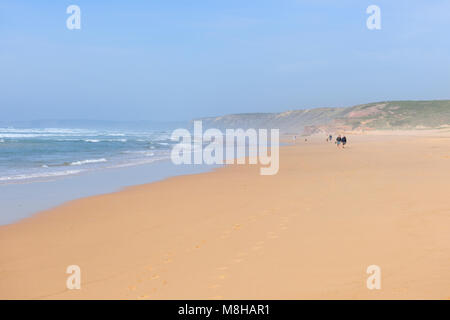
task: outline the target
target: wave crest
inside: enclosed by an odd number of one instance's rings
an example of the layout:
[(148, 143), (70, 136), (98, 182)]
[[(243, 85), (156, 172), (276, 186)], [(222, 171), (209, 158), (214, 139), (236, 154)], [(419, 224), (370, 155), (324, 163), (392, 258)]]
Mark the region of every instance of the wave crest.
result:
[(78, 161), (71, 162), (70, 165), (74, 166), (79, 165), (81, 165), (95, 163), (107, 162), (107, 159), (103, 158), (99, 159), (90, 159)]

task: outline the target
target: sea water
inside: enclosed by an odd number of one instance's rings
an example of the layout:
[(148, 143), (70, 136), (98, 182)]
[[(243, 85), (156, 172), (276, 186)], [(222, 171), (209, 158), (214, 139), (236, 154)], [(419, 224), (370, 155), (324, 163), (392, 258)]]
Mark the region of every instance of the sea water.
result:
[(41, 129), (26, 129), (0, 128), (0, 184), (18, 183), (29, 182), (83, 173), (89, 171), (148, 163), (169, 158), (171, 143), (169, 131), (123, 131), (84, 129), (49, 128)]
[(79, 129), (59, 128), (29, 128), (25, 129), (9, 128), (0, 128), (0, 225), (16, 222), (39, 211), (48, 209), (74, 199), (99, 194), (117, 191), (124, 187), (152, 182), (172, 176), (204, 172), (215, 166), (184, 165), (176, 166), (170, 160), (170, 153), (173, 145), (179, 142), (170, 140), (171, 130), (132, 130)]

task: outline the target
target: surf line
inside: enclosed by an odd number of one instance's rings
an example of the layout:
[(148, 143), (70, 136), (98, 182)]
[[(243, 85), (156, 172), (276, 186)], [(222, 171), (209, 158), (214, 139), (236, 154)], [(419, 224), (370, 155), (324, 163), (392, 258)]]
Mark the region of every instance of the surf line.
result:
[[(270, 129), (270, 139), (268, 139), (268, 129), (254, 129), (250, 128), (245, 131), (242, 129), (226, 129), (224, 135), (221, 130), (214, 128), (210, 128), (203, 132), (202, 121), (194, 121), (193, 138), (189, 130), (182, 128), (174, 130), (171, 136), (171, 140), (179, 142), (172, 148), (171, 155), (171, 159), (173, 163), (177, 165), (184, 164), (235, 164), (246, 164), (246, 154), (248, 154), (248, 160), (249, 164), (260, 164), (260, 175), (274, 175), (278, 173), (279, 167), (279, 129)], [(205, 147), (204, 143), (209, 143)]]

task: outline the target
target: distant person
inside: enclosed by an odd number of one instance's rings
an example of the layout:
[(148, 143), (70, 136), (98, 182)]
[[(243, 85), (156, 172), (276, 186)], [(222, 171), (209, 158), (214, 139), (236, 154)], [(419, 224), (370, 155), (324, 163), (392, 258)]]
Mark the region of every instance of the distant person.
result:
[(333, 137), (332, 136), (330, 133), (329, 138), (330, 143), (331, 142)]
[(339, 135), (336, 139), (336, 144), (338, 148), (339, 148), (342, 141), (341, 135)]
[(344, 148), (347, 142), (347, 140), (346, 136), (343, 136), (341, 139), (342, 144), (342, 148)]

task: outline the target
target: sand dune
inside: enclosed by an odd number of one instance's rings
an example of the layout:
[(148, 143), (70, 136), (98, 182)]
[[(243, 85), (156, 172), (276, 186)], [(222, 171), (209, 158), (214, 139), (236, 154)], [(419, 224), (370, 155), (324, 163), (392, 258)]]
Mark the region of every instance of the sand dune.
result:
[[(280, 172), (274, 176), (260, 176), (258, 166), (230, 166), (209, 173), (171, 178), (160, 182), (129, 188), (120, 192), (77, 200), (12, 225), (0, 227), (0, 299), (111, 299), (340, 299), (386, 299), (450, 298), (450, 137), (414, 134), (408, 136), (392, 135), (350, 136), (348, 149), (341, 151), (322, 137), (280, 148)], [(374, 264), (380, 266), (382, 274), (382, 290), (367, 290), (366, 285), (366, 267)], [(81, 266), (82, 290), (66, 290), (67, 265)]]

